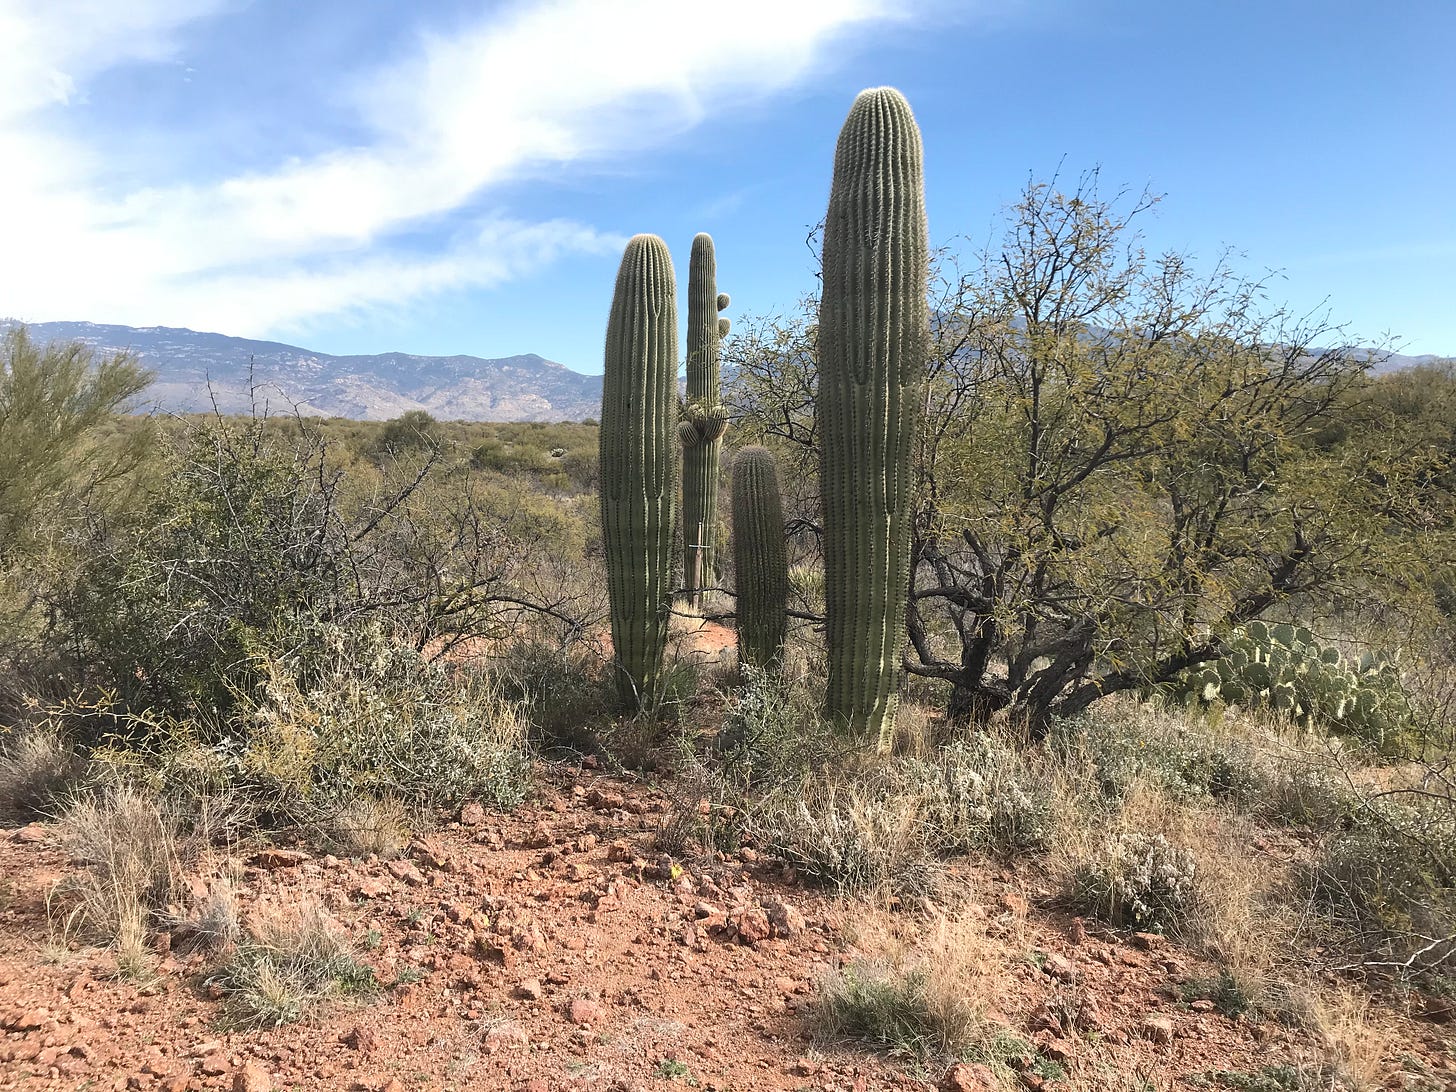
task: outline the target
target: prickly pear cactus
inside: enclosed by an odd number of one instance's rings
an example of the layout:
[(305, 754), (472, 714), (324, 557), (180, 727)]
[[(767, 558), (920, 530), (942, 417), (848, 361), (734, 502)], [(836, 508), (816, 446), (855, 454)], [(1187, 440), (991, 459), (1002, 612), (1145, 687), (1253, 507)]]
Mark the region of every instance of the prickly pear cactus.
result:
[(859, 94), (840, 133), (824, 233), (817, 410), (820, 432), (828, 659), (827, 713), (853, 734), (875, 738), (883, 751), (892, 742), (903, 651), (910, 558), (911, 453), (925, 373), (928, 257), (921, 136), (908, 104), (897, 90), (879, 87)]
[(700, 607), (703, 589), (711, 583), (715, 565), (722, 441), (729, 418), (720, 400), (720, 330), (727, 319), (719, 319), (718, 312), (728, 306), (729, 296), (717, 292), (714, 241), (702, 232), (693, 239), (690, 264), (687, 330), (687, 400), (680, 432), (683, 446), (683, 502), (684, 576), (689, 605)]
[(635, 707), (658, 686), (666, 644), (676, 495), (677, 421), (677, 323), (674, 273), (668, 249), (656, 235), (637, 235), (629, 241), (620, 266), (607, 329), (600, 436), (601, 512), (611, 614), (612, 637), (620, 692), (624, 704)]
[(781, 662), (786, 630), (788, 581), (783, 509), (776, 463), (772, 454), (763, 447), (745, 447), (734, 461), (732, 487), (733, 540), (737, 593), (737, 622), (740, 662), (766, 668)]
[(1413, 713), (1395, 659), (1367, 651), (1356, 660), (1348, 662), (1335, 647), (1321, 646), (1309, 629), (1285, 623), (1270, 624), (1257, 620), (1232, 632), (1219, 659), (1192, 665), (1172, 684), (1172, 692), (1190, 702), (1273, 709), (1311, 727), (1322, 726), (1353, 735), (1379, 747), (1392, 743), (1409, 727)]

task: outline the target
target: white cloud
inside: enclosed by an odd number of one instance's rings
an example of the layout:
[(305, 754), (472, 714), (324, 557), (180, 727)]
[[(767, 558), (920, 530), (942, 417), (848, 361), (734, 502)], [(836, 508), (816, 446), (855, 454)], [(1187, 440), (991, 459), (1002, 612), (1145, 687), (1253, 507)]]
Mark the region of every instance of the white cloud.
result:
[(348, 86), (367, 142), (258, 172), (204, 182), (165, 177), (154, 188), (114, 193), (103, 165), (84, 146), (52, 136), (43, 116), (82, 97), (88, 79), (115, 64), (175, 58), (179, 31), (192, 21), (221, 11), (229, 0), (0, 0), (0, 163), (0, 206), (6, 250), (27, 260), (0, 264), (0, 307), (23, 318), (83, 317), (138, 323), (165, 322), (260, 335), (307, 319), (462, 287), (489, 286), (541, 264), (564, 250), (596, 250), (617, 242), (568, 220), (528, 226), (490, 220), (468, 244), (426, 258), (400, 251), (397, 235), (443, 215), (479, 209), (493, 186), (543, 165), (612, 157), (651, 147), (739, 102), (777, 92), (803, 79), (838, 33), (857, 24), (900, 17), (905, 5), (887, 0), (745, 0), (719, 8), (667, 0), (557, 0), (512, 6), (452, 35), (422, 34), (384, 69), (331, 75)]

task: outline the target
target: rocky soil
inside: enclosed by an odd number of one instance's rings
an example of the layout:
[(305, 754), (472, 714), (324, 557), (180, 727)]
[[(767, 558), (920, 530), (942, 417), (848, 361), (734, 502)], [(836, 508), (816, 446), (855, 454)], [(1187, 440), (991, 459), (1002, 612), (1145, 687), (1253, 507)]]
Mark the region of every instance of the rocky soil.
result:
[[(50, 828), (40, 825), (0, 832), (0, 871), (12, 893), (0, 917), (0, 1089), (276, 1092), (280, 1090), (479, 1090), (796, 1089), (982, 1088), (987, 1073), (969, 1065), (951, 1070), (814, 1040), (805, 1013), (820, 978), (857, 953), (851, 942), (869, 909), (807, 889), (785, 865), (750, 849), (709, 862), (677, 861), (652, 849), (670, 800), (656, 789), (587, 769), (542, 765), (535, 802), (508, 817), (469, 807), (394, 860), (342, 860), (288, 847), (240, 847), (217, 867), (234, 874), (241, 918), (317, 899), (355, 939), (384, 989), (371, 1000), (337, 1006), (312, 1023), (257, 1030), (228, 1030), (207, 955), (188, 955), (170, 933), (157, 938), (158, 974), (139, 981), (118, 976), (114, 956), (63, 940), (64, 878), (72, 868)], [(1308, 1032), (1219, 1014), (1209, 1001), (1184, 1001), (1183, 982), (1214, 971), (1159, 937), (1114, 934), (1046, 907), (1034, 873), (969, 864), (957, 879), (968, 895), (955, 912), (975, 918), (1008, 960), (990, 1011), (1064, 1072), (1059, 1079), (1027, 1060), (1021, 1080), (1028, 1088), (1139, 1089), (1226, 1087), (1209, 1072), (1256, 1073), (1272, 1063), (1312, 1064), (1318, 1051)], [(1394, 1037), (1383, 1063), (1390, 1088), (1456, 1089), (1456, 1026), (1384, 1014)]]

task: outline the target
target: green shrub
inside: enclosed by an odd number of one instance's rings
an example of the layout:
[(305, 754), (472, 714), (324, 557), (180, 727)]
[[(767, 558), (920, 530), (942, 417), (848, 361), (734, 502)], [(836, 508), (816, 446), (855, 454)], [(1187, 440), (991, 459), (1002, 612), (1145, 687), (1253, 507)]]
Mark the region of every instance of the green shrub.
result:
[(1126, 829), (1107, 836), (1096, 853), (1079, 862), (1071, 877), (1071, 896), (1080, 909), (1110, 923), (1155, 932), (1172, 931), (1184, 923), (1194, 899), (1195, 862), (1191, 852), (1173, 845), (1162, 835)]
[(857, 960), (825, 979), (814, 1002), (813, 1017), (817, 1034), (831, 1041), (851, 1040), (923, 1063), (950, 1057), (989, 1066), (1003, 1080), (1013, 1077), (1007, 1062), (1028, 1056), (1036, 1067), (1047, 1063), (1030, 1044), (1013, 1034), (1007, 1026), (988, 1019), (977, 1004), (963, 993), (964, 983), (934, 968), (917, 966), (900, 967), (876, 960)]
[(800, 785), (779, 790), (751, 806), (747, 818), (747, 829), (761, 842), (786, 859), (809, 879), (842, 893), (886, 892), (909, 897), (932, 890), (939, 873), (925, 834), (923, 796), (888, 793), (883, 778), (835, 780), (832, 775), (808, 778)]
[(520, 704), (536, 741), (543, 747), (564, 746), (583, 752), (595, 749), (601, 731), (614, 714), (615, 703), (607, 672), (581, 649), (530, 640), (516, 640), (494, 660), (493, 667), (504, 697)]
[(925, 819), (929, 839), (939, 854), (950, 855), (983, 852), (1006, 856), (1047, 849), (1054, 831), (1055, 805), (1049, 769), (1037, 767), (1029, 754), (1003, 738), (987, 732), (951, 743), (928, 760), (902, 760), (895, 768), (906, 781), (906, 790), (925, 792)]
[(715, 745), (720, 769), (728, 780), (744, 787), (765, 788), (799, 781), (808, 770), (821, 769), (842, 746), (822, 717), (819, 705), (820, 697), (806, 679), (789, 676), (779, 671), (746, 664), (740, 667), (742, 683), (731, 695)]
[(1321, 846), (1311, 869), (1312, 888), (1319, 905), (1371, 954), (1369, 958), (1409, 972), (1438, 971), (1448, 976), (1456, 972), (1456, 800), (1447, 795), (1404, 792), (1369, 800), (1353, 811), (1348, 827), (1329, 836)]
[(528, 790), (530, 769), (524, 710), (504, 696), (498, 683), (483, 673), (426, 661), (421, 654), (372, 628), (348, 629), (330, 626), (308, 652), (261, 662), (264, 681), (258, 696), (245, 696), (237, 714), (244, 742), (236, 755), (238, 772), (287, 813), (331, 812), (360, 796), (424, 807), (452, 807), (473, 799), (507, 811), (522, 802)]

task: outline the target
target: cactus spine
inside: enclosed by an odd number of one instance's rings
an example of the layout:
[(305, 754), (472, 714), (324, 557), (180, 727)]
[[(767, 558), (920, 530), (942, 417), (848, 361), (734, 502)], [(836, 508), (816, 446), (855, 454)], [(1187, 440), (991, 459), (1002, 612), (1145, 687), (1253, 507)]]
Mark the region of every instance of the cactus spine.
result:
[(828, 661), (827, 713), (853, 734), (876, 738), (882, 751), (892, 742), (905, 631), (905, 615), (910, 567), (911, 448), (920, 408), (928, 330), (928, 253), (921, 136), (907, 101), (897, 90), (883, 87), (860, 92), (839, 135), (824, 234), (817, 411), (822, 438), (821, 483), (823, 502)]
[(618, 686), (624, 704), (635, 707), (658, 686), (666, 643), (674, 524), (677, 405), (677, 317), (673, 266), (665, 243), (654, 235), (637, 235), (629, 241), (620, 265), (607, 330), (600, 436), (601, 510)]
[(776, 464), (771, 452), (761, 446), (742, 449), (734, 461), (732, 487), (733, 542), (737, 592), (737, 625), (740, 661), (766, 668), (780, 661), (785, 638), (788, 581), (783, 509)]
[(690, 261), (687, 328), (687, 403), (681, 436), (683, 444), (683, 502), (684, 578), (690, 607), (699, 608), (704, 588), (712, 582), (715, 564), (722, 440), (728, 422), (720, 395), (720, 333), (726, 320), (720, 320), (717, 313), (728, 306), (729, 296), (717, 292), (714, 243), (710, 235), (700, 232), (693, 240)]

